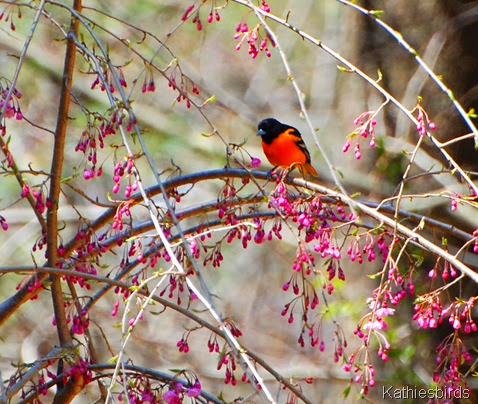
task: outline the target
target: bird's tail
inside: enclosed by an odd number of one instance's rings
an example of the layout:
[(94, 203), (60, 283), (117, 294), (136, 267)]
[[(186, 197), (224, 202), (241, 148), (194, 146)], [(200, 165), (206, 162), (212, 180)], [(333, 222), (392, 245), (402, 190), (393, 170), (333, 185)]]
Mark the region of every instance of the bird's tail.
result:
[(318, 174), (314, 167), (309, 163), (301, 163), (303, 164), (299, 164), (298, 167), (301, 173), (304, 174), (308, 174), (313, 176), (318, 177)]

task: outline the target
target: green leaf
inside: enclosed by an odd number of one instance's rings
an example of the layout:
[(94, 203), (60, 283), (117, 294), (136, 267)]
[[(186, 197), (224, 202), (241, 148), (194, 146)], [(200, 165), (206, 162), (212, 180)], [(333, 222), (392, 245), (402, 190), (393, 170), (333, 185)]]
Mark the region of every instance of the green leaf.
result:
[(106, 362), (109, 364), (116, 364), (118, 359), (118, 355), (112, 357)]
[(348, 397), (349, 394), (351, 390), (351, 385), (349, 384), (344, 390), (342, 394), (344, 398)]
[(338, 70), (345, 73), (350, 73), (354, 72), (352, 70), (347, 68), (343, 66), (337, 65)]
[(446, 237), (442, 237), (442, 245), (446, 247), (448, 242)]
[(66, 177), (62, 179), (61, 178), (61, 183), (67, 183), (71, 181), (74, 177), (73, 176), (69, 176), (67, 177)]
[(417, 268), (421, 267), (424, 261), (425, 257), (423, 255), (419, 254), (412, 254), (413, 257), (415, 262), (414, 263), (415, 267)]
[(217, 97), (214, 95), (210, 96), (209, 98), (204, 101), (203, 105), (204, 105), (208, 103), (212, 103), (217, 101)]
[(383, 15), (384, 11), (382, 10), (369, 10), (369, 14), (373, 15), (374, 17), (379, 18)]
[(422, 217), (418, 226), (420, 230), (423, 230), (425, 226), (425, 217)]

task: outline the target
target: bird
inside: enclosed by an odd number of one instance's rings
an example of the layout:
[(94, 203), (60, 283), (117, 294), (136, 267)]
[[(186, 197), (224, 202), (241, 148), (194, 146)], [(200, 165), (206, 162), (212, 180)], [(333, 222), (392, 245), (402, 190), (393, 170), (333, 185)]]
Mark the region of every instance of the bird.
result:
[(294, 127), (284, 124), (273, 118), (268, 118), (261, 121), (258, 125), (258, 134), (262, 140), (262, 147), (267, 160), (275, 167), (279, 166), (287, 169), (297, 167), (303, 175), (308, 174), (314, 176), (318, 176), (317, 172), (311, 164), (311, 159), (310, 154), (305, 144), (299, 131)]

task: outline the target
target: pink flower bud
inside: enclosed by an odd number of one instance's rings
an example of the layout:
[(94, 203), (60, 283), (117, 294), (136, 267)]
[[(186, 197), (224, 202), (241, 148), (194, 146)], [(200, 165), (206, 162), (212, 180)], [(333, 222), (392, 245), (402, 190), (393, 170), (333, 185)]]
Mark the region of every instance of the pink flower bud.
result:
[(259, 158), (253, 157), (251, 160), (251, 166), (254, 168), (256, 168), (260, 166), (261, 164), (261, 160)]

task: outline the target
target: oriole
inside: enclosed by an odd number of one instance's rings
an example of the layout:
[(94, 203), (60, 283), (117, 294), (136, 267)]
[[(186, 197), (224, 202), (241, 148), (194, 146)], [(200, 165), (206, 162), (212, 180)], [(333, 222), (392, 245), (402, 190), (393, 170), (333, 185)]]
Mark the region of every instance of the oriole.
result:
[(305, 144), (299, 131), (294, 127), (284, 124), (273, 118), (268, 118), (261, 121), (258, 126), (258, 134), (262, 139), (262, 145), (264, 153), (270, 163), (276, 167), (278, 166), (288, 168), (296, 166), (302, 174), (309, 174), (315, 176), (319, 175), (315, 169), (311, 164), (310, 154)]

